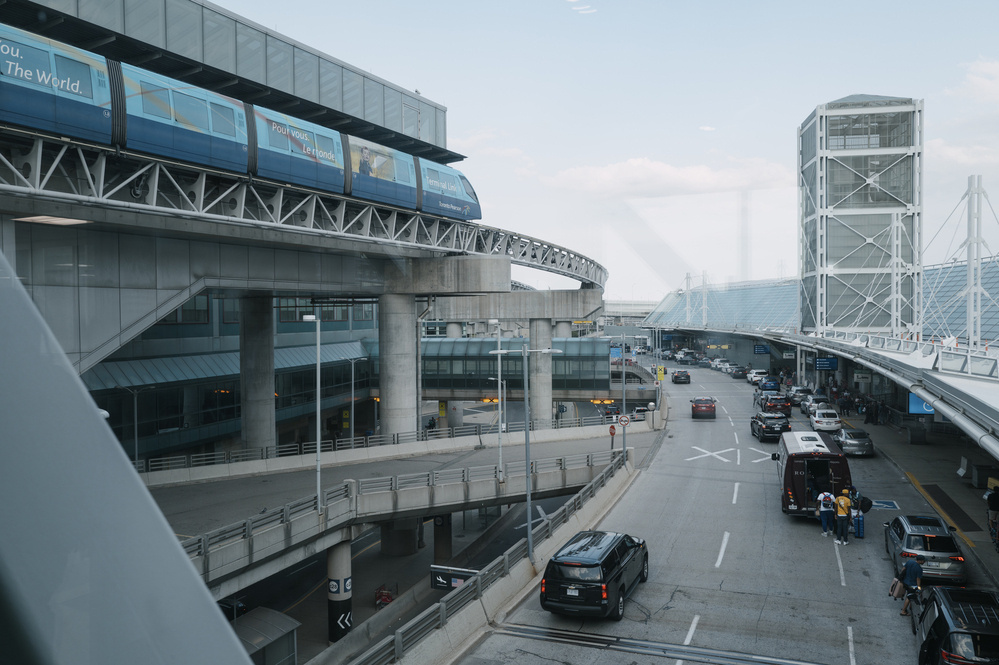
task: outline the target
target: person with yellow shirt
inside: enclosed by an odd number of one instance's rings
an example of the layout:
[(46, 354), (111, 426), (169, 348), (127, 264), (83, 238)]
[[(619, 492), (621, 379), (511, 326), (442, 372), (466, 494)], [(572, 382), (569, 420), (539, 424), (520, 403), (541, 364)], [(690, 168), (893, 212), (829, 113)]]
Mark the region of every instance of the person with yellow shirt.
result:
[(840, 495), (836, 499), (836, 544), (848, 545), (848, 535), (849, 523), (851, 515), (851, 501), (849, 497), (849, 489), (843, 489)]

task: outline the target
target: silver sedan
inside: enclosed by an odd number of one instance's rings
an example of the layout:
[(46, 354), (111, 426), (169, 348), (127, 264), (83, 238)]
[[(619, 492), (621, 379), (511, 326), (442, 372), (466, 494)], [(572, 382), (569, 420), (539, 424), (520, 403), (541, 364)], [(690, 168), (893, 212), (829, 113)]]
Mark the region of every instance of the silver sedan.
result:
[(873, 443), (868, 432), (861, 429), (848, 429), (844, 428), (837, 431), (832, 437), (833, 441), (841, 448), (844, 454), (870, 456), (875, 454)]

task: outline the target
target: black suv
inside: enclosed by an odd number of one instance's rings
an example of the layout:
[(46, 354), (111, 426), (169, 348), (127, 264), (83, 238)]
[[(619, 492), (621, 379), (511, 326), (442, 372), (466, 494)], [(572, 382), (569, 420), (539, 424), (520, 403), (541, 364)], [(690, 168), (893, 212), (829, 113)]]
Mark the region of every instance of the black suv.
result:
[(779, 439), (782, 433), (786, 431), (791, 431), (791, 426), (787, 416), (781, 413), (761, 411), (755, 414), (751, 420), (751, 433), (761, 442), (766, 438), (771, 437)]
[(688, 371), (684, 370), (675, 370), (671, 376), (671, 380), (674, 384), (681, 383), (685, 383), (689, 384), (691, 381), (691, 379)]
[(930, 587), (923, 590), (918, 614), (913, 614), (914, 628), (920, 643), (918, 658), (919, 665), (937, 665), (957, 663), (971, 663), (989, 665), (999, 665), (999, 592), (992, 590), (981, 590), (951, 587)]
[(540, 602), (543, 609), (560, 614), (609, 617), (619, 621), (623, 615), (625, 598), (636, 588), (638, 583), (647, 581), (649, 568), (647, 547), (644, 540), (624, 534), (609, 532), (585, 531), (578, 533), (553, 556), (547, 565), (540, 589)]

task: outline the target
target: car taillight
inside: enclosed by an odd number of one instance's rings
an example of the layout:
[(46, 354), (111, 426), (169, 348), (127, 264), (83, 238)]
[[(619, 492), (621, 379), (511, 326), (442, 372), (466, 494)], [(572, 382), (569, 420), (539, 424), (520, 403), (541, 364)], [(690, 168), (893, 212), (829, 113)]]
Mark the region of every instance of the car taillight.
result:
[(951, 653), (941, 649), (940, 656), (941, 654), (941, 662), (951, 665), (973, 665), (973, 663), (981, 661), (973, 661), (953, 653)]
[(607, 585), (602, 583), (601, 588), (601, 598), (605, 601), (608, 597), (607, 590)]
[(544, 577), (541, 582), (541, 588), (540, 590), (541, 594), (545, 594), (546, 588), (546, 581)]
[(900, 556), (906, 558), (913, 558), (917, 556), (916, 554), (910, 552), (906, 552), (904, 551), (900, 553)]
[(964, 560), (965, 560), (963, 556), (952, 556), (951, 555), (950, 560), (958, 562), (964, 562)]

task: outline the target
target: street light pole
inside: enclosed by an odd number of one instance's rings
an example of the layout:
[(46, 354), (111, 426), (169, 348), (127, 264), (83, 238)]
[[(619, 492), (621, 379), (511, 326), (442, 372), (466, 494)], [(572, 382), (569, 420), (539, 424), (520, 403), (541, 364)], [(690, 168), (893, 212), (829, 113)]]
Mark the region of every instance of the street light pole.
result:
[(134, 388), (118, 385), (115, 387), (125, 390), (132, 394), (133, 398), (133, 432), (134, 452), (133, 465), (138, 466), (138, 421), (137, 398), (139, 393), (148, 390), (154, 389), (156, 386), (146, 386), (138, 388)]
[[(527, 344), (521, 346), (524, 391), (525, 427), (525, 487), (527, 518), (527, 551), (529, 559), (534, 566), (533, 540), (532, 489), (532, 481), (530, 447), (530, 432), (531, 416), (529, 394), (528, 358), (530, 353), (559, 354), (563, 351), (552, 349), (529, 349)], [(514, 350), (504, 350), (498, 349), (489, 353), (500, 355), (515, 352)]]
[(499, 398), (498, 399), (498, 417), (497, 421), (498, 439), (498, 479), (500, 483), (505, 482), (504, 475), (504, 469), (502, 455), (502, 433), (503, 411), (503, 392), (502, 369), (501, 338), (501, 326), (498, 319), (492, 319), (489, 323), (495, 323), (497, 332), (497, 385)]
[(320, 454), (321, 450), (321, 350), (320, 329), (321, 317), (314, 315), (303, 315), (303, 320), (308, 321), (315, 321), (316, 325), (316, 477), (317, 499), (317, 510), (321, 511), (322, 505), (321, 478), (321, 458)]
[(355, 412), (355, 363), (363, 359), (361, 358), (353, 358), (348, 360), (351, 364), (351, 399), (350, 422), (350, 428), (351, 446), (353, 449), (355, 432), (354, 428)]

